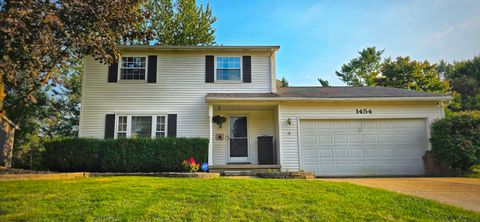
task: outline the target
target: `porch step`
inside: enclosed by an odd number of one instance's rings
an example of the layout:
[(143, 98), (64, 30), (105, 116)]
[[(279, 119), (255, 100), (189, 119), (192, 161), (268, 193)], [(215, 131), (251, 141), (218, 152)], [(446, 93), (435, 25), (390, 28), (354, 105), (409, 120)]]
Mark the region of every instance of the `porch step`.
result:
[(253, 171), (223, 171), (223, 175), (226, 176), (249, 176), (253, 175), (252, 172)]

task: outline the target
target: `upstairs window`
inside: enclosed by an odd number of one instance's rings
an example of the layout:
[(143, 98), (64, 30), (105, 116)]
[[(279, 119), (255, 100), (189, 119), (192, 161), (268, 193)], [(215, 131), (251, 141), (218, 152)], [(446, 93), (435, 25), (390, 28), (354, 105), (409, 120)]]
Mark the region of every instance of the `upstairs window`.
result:
[(146, 72), (146, 57), (122, 57), (121, 61), (120, 72), (120, 79), (123, 80), (145, 80)]
[(240, 81), (241, 79), (241, 74), (240, 57), (217, 57), (216, 60), (216, 80), (225, 81), (223, 80), (230, 81)]

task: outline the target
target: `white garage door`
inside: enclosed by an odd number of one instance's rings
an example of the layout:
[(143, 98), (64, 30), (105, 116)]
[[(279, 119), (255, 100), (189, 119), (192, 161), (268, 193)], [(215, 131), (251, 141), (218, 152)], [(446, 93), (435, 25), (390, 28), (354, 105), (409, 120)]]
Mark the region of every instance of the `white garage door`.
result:
[(422, 158), (427, 148), (426, 128), (424, 119), (376, 119), (374, 120), (301, 120), (300, 125), (302, 165), (304, 170), (315, 172), (317, 176), (363, 176), (386, 175), (424, 175), (424, 167)]

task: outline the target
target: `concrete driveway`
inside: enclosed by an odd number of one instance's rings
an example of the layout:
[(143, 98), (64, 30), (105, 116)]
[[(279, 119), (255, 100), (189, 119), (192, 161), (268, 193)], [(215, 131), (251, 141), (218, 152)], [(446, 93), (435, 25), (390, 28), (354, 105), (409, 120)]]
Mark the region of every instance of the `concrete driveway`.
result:
[(480, 178), (335, 178), (333, 179), (322, 179), (320, 180), (330, 181), (345, 182), (377, 188), (380, 188), (396, 192), (413, 195), (429, 199), (475, 211), (480, 212)]

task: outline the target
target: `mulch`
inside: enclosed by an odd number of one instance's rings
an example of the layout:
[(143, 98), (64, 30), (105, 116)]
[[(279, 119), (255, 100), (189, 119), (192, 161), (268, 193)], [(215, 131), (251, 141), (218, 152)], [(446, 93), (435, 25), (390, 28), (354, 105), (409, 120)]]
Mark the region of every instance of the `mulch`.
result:
[(0, 174), (51, 174), (56, 172), (50, 171), (46, 171), (28, 170), (24, 169), (12, 168), (1, 166), (0, 167)]

